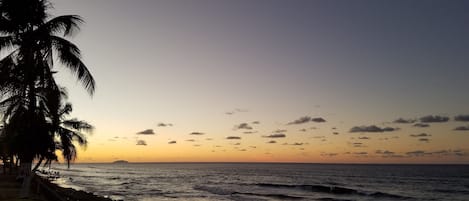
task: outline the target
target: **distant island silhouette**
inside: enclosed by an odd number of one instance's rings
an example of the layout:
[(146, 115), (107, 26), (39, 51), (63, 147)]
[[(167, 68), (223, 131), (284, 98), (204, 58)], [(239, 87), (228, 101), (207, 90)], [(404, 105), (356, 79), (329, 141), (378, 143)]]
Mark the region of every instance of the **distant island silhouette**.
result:
[(124, 160), (118, 160), (111, 163), (116, 164), (125, 164), (130, 163), (128, 161)]

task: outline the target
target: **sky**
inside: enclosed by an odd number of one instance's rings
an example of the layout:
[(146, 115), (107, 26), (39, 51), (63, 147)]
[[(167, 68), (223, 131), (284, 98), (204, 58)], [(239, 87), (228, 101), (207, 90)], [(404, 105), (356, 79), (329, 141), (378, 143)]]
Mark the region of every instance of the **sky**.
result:
[(469, 1), (399, 1), (379, 0), (333, 1), (240, 0), (236, 1), (218, 0), (185, 1), (181, 0), (101, 0), (53, 0), (52, 15), (77, 14), (85, 19), (80, 33), (71, 39), (83, 51), (83, 60), (95, 77), (97, 84), (96, 93), (91, 98), (70, 73), (58, 66), (57, 80), (69, 90), (69, 100), (75, 106), (72, 116), (90, 122), (97, 129), (88, 137), (89, 143), (86, 149), (80, 149), (77, 162), (108, 162), (116, 160), (127, 160), (133, 162), (295, 162), (320, 163), (469, 163), (469, 78)]

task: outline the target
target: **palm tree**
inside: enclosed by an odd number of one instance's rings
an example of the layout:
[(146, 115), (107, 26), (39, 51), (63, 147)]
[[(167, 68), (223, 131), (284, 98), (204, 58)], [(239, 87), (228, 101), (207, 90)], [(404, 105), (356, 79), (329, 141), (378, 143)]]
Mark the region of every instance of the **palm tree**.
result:
[[(70, 70), (83, 85), (90, 95), (94, 94), (95, 86), (95, 81), (85, 64), (81, 60), (81, 53), (77, 46), (65, 38), (70, 37), (79, 30), (79, 26), (83, 21), (80, 16), (74, 15), (59, 16), (48, 20), (47, 10), (52, 6), (47, 0), (0, 0), (0, 51), (8, 51), (6, 56), (0, 60), (0, 106), (4, 113), (3, 120), (5, 133), (13, 152), (19, 156), (21, 164), (28, 174), (31, 170), (31, 163), (34, 158), (39, 158), (51, 153), (54, 142), (54, 136), (50, 131), (48, 120), (48, 115), (51, 105), (46, 94), (52, 91), (60, 91), (53, 76), (54, 58)], [(74, 157), (74, 148), (65, 152)], [(71, 144), (62, 143), (63, 151)], [(64, 135), (64, 142), (66, 141), (67, 135)]]
[[(72, 111), (72, 107), (71, 103), (64, 103), (63, 101), (67, 99), (67, 95), (64, 88), (59, 91), (51, 91), (50, 97), (48, 102), (49, 114), (50, 119), (48, 123), (50, 132), (54, 137), (54, 145), (50, 153), (43, 158), (47, 158), (46, 164), (50, 163), (53, 160), (57, 160), (55, 153), (56, 150), (61, 151), (64, 159), (67, 163), (68, 167), (70, 166), (70, 162), (75, 160), (77, 156), (76, 146), (72, 142), (77, 142), (81, 146), (86, 147), (87, 143), (86, 137), (83, 133), (91, 133), (94, 129), (92, 125), (85, 121), (79, 120), (75, 118), (68, 119), (68, 117)], [(40, 166), (40, 161), (36, 166)]]

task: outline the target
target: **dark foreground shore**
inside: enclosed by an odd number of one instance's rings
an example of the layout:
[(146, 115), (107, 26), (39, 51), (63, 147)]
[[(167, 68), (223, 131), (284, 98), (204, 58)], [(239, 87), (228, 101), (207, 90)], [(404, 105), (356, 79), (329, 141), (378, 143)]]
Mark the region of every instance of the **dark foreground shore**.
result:
[(14, 201), (18, 200), (25, 201), (31, 200), (40, 201), (101, 201), (112, 201), (111, 199), (98, 196), (91, 193), (76, 190), (69, 188), (64, 188), (52, 183), (46, 179), (36, 175), (33, 178), (29, 196), (27, 199), (23, 198), (20, 198), (21, 182), (15, 180), (15, 176), (11, 175), (5, 175), (1, 174), (0, 177), (0, 200), (5, 201)]

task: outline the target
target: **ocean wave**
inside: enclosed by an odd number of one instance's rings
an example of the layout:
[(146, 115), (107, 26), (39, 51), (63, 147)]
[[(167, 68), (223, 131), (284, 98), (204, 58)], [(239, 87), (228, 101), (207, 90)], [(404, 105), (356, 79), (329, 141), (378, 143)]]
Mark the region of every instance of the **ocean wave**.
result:
[(212, 186), (199, 185), (195, 185), (193, 189), (195, 190), (199, 190), (209, 192), (213, 194), (220, 195), (224, 195), (235, 196), (240, 195), (255, 196), (260, 197), (275, 198), (285, 200), (290, 200), (305, 199), (302, 197), (294, 196), (282, 194), (270, 194), (258, 193), (242, 192), (234, 191), (229, 189)]
[(328, 193), (332, 194), (343, 195), (351, 195), (368, 196), (378, 198), (385, 198), (404, 199), (408, 199), (411, 197), (408, 197), (386, 193), (380, 192), (369, 192), (361, 191), (349, 188), (342, 187), (336, 186), (312, 185), (305, 185), (307, 184), (301, 185), (280, 184), (264, 183), (255, 183), (257, 184), (252, 184), (254, 185), (262, 187), (276, 188), (299, 189), (314, 192)]
[(448, 189), (447, 189), (435, 189), (431, 191), (436, 192), (445, 193), (452, 194), (462, 194), (469, 195), (469, 191), (465, 190)]

